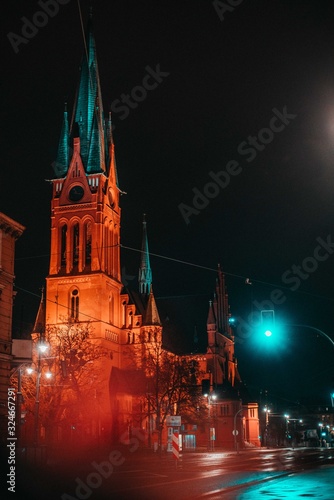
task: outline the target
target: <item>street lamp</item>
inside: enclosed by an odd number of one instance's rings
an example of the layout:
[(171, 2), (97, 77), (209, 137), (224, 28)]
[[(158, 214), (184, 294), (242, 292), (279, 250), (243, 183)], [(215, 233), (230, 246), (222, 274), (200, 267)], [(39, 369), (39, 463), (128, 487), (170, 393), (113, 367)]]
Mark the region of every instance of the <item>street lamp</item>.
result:
[(270, 410), (267, 405), (264, 409), (265, 415), (265, 444), (268, 448), (268, 436), (269, 418), (269, 414), (271, 410)]
[[(40, 393), (40, 383), (42, 371), (41, 358), (41, 354), (45, 354), (48, 349), (48, 345), (44, 341), (40, 340), (37, 343), (37, 347), (38, 359), (37, 368), (36, 389), (35, 408), (34, 431), (34, 444), (37, 449), (39, 442), (39, 409), (40, 403), (39, 399)], [(52, 375), (48, 369), (48, 371), (45, 376), (49, 379)]]
[(216, 400), (217, 399), (217, 395), (213, 392), (209, 392), (209, 393), (203, 395), (208, 398), (208, 410), (209, 430), (209, 450), (214, 450), (215, 432), (215, 427), (211, 427), (211, 417), (212, 419), (211, 408), (212, 402)]

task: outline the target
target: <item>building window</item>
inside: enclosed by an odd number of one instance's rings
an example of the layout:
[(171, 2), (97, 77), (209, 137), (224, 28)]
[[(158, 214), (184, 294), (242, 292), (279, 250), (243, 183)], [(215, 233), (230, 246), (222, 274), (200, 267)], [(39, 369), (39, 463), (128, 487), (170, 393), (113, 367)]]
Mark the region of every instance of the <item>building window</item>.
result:
[(86, 226), (85, 227), (85, 262), (86, 264), (90, 264), (91, 260), (91, 256), (92, 238), (92, 227), (91, 222), (87, 222)]
[(63, 225), (61, 229), (61, 265), (62, 267), (66, 265), (66, 250), (67, 232), (67, 225)]
[(220, 408), (221, 412), (222, 417), (223, 416), (227, 416), (229, 413), (229, 405), (225, 404), (223, 404), (223, 406), (222, 404)]
[(109, 323), (113, 324), (114, 322), (114, 298), (112, 294), (110, 294), (109, 297)]
[(74, 289), (71, 293), (70, 300), (70, 317), (72, 321), (78, 321), (79, 317), (79, 293), (78, 289)]
[(75, 224), (73, 228), (73, 266), (78, 264), (79, 256), (79, 224)]
[(249, 410), (249, 414), (250, 418), (254, 418), (255, 416), (255, 410), (254, 408), (250, 408)]

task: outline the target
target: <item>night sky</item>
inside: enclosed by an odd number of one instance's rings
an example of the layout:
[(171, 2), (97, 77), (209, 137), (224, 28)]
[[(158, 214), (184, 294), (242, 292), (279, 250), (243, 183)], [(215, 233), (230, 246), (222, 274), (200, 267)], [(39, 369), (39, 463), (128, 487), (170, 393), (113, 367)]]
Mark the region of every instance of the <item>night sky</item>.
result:
[[(273, 350), (248, 326), (251, 313), (274, 306), (277, 324), (306, 324), (316, 327), (334, 338), (333, 321), (334, 232), (333, 228), (334, 144), (334, 8), (328, 1), (248, 0), (227, 3), (204, 0), (94, 1), (93, 19), (105, 114), (112, 107), (117, 164), (120, 188), (128, 194), (122, 196), (122, 244), (133, 249), (140, 249), (142, 213), (147, 215), (155, 297), (191, 296), (205, 300), (213, 291), (218, 263), (225, 273), (232, 315), (238, 318), (235, 347), (242, 378), (256, 396), (264, 388), (283, 404), (306, 399), (330, 403), (328, 392), (334, 384), (333, 348), (328, 341), (310, 329), (281, 326), (277, 344)], [(35, 15), (43, 10), (37, 1), (7, 1), (2, 23), (3, 62), (1, 124), (0, 210), (27, 227), (17, 244), (15, 265), (17, 294), (14, 311), (14, 334), (25, 332), (34, 320), (49, 263), (50, 210), (51, 187), (45, 180), (53, 177), (52, 163), (55, 159), (65, 102), (72, 109), (84, 44), (77, 0), (63, 1), (54, 17)], [(130, 286), (138, 272), (139, 252), (122, 248), (123, 275)], [(23, 36), (24, 18), (46, 24), (22, 43), (7, 33)], [(158, 72), (156, 88), (140, 90), (145, 81), (153, 84), (152, 72)], [(83, 22), (86, 26), (89, 1), (81, 1)], [(205, 343), (206, 331), (200, 331), (200, 342)], [(125, 95), (131, 95), (129, 104), (121, 102)]]

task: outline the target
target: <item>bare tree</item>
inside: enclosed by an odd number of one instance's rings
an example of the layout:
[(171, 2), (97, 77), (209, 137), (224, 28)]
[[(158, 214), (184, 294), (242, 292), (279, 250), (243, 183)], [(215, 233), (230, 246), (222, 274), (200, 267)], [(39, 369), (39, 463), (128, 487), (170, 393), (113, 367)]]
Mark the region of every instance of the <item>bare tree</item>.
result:
[[(102, 371), (99, 366), (99, 362), (108, 353), (93, 337), (91, 323), (74, 323), (64, 317), (61, 325), (47, 325), (45, 335), (34, 335), (34, 363), (36, 368), (30, 377), (25, 376), (22, 388), (26, 411), (31, 415), (38, 411), (39, 423), (47, 430), (49, 437), (54, 429), (63, 428), (67, 434), (76, 427), (89, 426), (96, 417), (98, 401), (98, 394), (97, 387), (101, 381)], [(49, 347), (45, 353), (38, 353), (37, 346), (42, 340)], [(39, 401), (37, 411), (36, 404), (37, 393)], [(45, 377), (50, 374), (50, 378)]]
[(197, 421), (202, 418), (205, 411), (199, 383), (202, 374), (200, 370), (199, 364), (195, 356), (181, 356), (165, 350), (158, 336), (151, 333), (150, 338), (150, 342), (142, 342), (142, 366), (147, 376), (149, 389), (145, 397), (146, 401), (146, 405), (151, 415), (156, 415), (156, 429), (158, 432), (158, 447), (161, 448), (161, 442), (162, 430), (165, 425), (167, 416), (172, 415), (181, 415), (184, 421), (193, 422)]

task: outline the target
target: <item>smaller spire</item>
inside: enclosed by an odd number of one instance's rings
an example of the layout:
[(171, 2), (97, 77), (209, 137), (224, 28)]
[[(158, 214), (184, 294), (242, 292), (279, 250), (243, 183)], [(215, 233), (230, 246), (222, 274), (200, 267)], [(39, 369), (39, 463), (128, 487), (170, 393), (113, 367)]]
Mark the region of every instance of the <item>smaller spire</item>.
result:
[(139, 290), (141, 294), (146, 296), (150, 293), (152, 282), (152, 273), (150, 265), (148, 242), (146, 222), (146, 214), (143, 214), (143, 221), (142, 238), (141, 259), (140, 264), (138, 282), (139, 280)]
[(152, 287), (153, 286), (151, 286), (147, 305), (145, 315), (145, 325), (149, 325), (147, 326), (154, 325), (161, 326), (161, 322), (153, 292)]
[(207, 325), (216, 325), (215, 313), (214, 315), (214, 313), (212, 300), (210, 300), (209, 303), (209, 308), (207, 320)]

